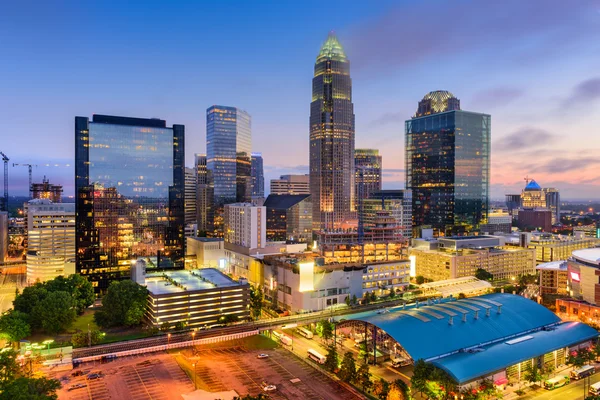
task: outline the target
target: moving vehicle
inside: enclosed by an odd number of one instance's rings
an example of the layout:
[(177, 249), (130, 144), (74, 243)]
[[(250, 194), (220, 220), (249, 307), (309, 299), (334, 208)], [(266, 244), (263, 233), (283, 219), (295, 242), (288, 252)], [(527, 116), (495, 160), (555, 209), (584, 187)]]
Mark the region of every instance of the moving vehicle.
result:
[(86, 387), (88, 386), (86, 384), (78, 383), (77, 384), (71, 385), (68, 389), (68, 391), (70, 391)]
[(280, 338), (281, 343), (285, 344), (286, 345), (290, 345), (292, 344), (292, 340), (291, 338), (287, 336), (282, 334)]
[(593, 375), (595, 372), (595, 367), (591, 365), (587, 365), (580, 368), (576, 370), (571, 371), (570, 374), (571, 379), (576, 379), (574, 380), (582, 379), (589, 376)]
[(316, 351), (312, 349), (309, 349), (308, 352), (308, 358), (320, 364), (324, 364), (327, 358)]
[(392, 367), (397, 368), (398, 368), (410, 365), (411, 363), (410, 359), (404, 358), (400, 358), (392, 361)]
[(589, 390), (589, 394), (592, 396), (596, 396), (600, 395), (600, 382), (598, 382), (590, 386)]
[(567, 376), (558, 376), (556, 377), (545, 381), (544, 384), (545, 389), (550, 390), (552, 390), (566, 385), (570, 382), (570, 378)]
[(297, 328), (298, 333), (308, 339), (312, 339), (313, 337), (313, 333), (310, 331), (304, 328), (300, 327)]
[(260, 359), (264, 359), (269, 357), (269, 355), (267, 354), (262, 353), (256, 356), (258, 357), (256, 358)]

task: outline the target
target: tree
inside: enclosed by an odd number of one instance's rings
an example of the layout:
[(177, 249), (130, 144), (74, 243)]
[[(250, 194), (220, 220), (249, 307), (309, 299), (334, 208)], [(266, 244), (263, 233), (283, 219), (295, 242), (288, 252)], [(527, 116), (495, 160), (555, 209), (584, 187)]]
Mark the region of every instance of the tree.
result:
[(358, 300), (356, 295), (354, 293), (352, 296), (352, 303), (353, 305), (357, 304)]
[(58, 291), (54, 292), (49, 292), (47, 296), (36, 305), (31, 312), (30, 316), (32, 320), (36, 319), (40, 321), (42, 330), (50, 334), (56, 334), (67, 329), (72, 324), (76, 317), (76, 312), (74, 308), (73, 299), (69, 293), (64, 291)]
[(71, 342), (74, 347), (84, 347), (89, 345), (91, 340), (91, 345), (97, 344), (101, 342), (104, 336), (104, 334), (98, 330), (92, 330), (89, 332), (78, 332), (72, 335)]
[(340, 369), (338, 375), (342, 381), (349, 383), (355, 382), (357, 377), (356, 365), (353, 354), (352, 352), (345, 352)]
[(64, 291), (70, 293), (74, 301), (76, 312), (80, 314), (95, 301), (95, 296), (92, 284), (85, 278), (77, 274), (72, 274), (67, 277), (59, 276), (45, 283), (46, 288), (49, 292), (58, 291)]
[(600, 357), (600, 340), (598, 340), (594, 345), (592, 348), (593, 353), (596, 359), (599, 357)]
[(357, 384), (360, 385), (365, 392), (369, 390), (373, 386), (373, 382), (371, 380), (371, 373), (370, 373), (368, 364), (364, 363), (362, 363), (358, 369), (357, 374)]
[(253, 396), (249, 394), (248, 394), (242, 397), (238, 396), (236, 396), (232, 399), (235, 400), (266, 400), (269, 398), (268, 395), (261, 393), (257, 394), (259, 395)]
[(386, 400), (405, 400), (404, 394), (398, 386), (394, 384), (391, 384), (387, 395)]
[(359, 348), (359, 358), (362, 359), (365, 364), (368, 363), (368, 351), (367, 344), (366, 340), (365, 340), (361, 342)]
[(227, 314), (222, 316), (218, 319), (219, 323), (221, 323), (226, 324), (226, 325), (231, 323), (238, 322), (239, 320), (239, 316), (231, 314)]
[(461, 292), (461, 293), (458, 294), (458, 299), (465, 299), (466, 297), (466, 295), (465, 294)]
[[(34, 307), (49, 294), (44, 285), (39, 282), (23, 289), (22, 293), (18, 294), (13, 302), (13, 309), (29, 315), (30, 315)], [(41, 323), (38, 324), (39, 321), (30, 321), (32, 328), (41, 325)]]
[(396, 293), (395, 292), (394, 288), (393, 287), (390, 291), (389, 295), (389, 299), (393, 299), (394, 298)]
[(425, 278), (423, 276), (419, 275), (415, 277), (415, 280), (418, 285), (420, 285), (424, 283), (425, 283)]
[(27, 322), (28, 318), (27, 314), (21, 312), (16, 310), (9, 310), (0, 316), (0, 334), (6, 337), (10, 342), (17, 342), (31, 334), (31, 329), (29, 323)]
[(327, 341), (329, 341), (333, 336), (333, 327), (331, 323), (328, 320), (324, 319), (318, 323), (317, 331), (320, 333), (321, 337)]
[(251, 314), (254, 319), (258, 319), (261, 315), (263, 305), (264, 295), (261, 287), (260, 286), (257, 288), (251, 287), (250, 292), (250, 306)]
[(370, 294), (370, 300), (371, 302), (375, 302), (377, 300), (377, 296), (375, 292), (376, 291), (372, 291)]
[(58, 398), (56, 392), (61, 386), (60, 382), (55, 379), (48, 379), (44, 377), (34, 378), (19, 377), (3, 385), (0, 395), (0, 400), (53, 400)]
[(6, 384), (6, 382), (13, 380), (17, 375), (19, 371), (19, 367), (17, 363), (16, 358), (18, 353), (14, 350), (11, 350), (0, 352), (0, 388)]
[(131, 280), (126, 280), (122, 281), (115, 281), (110, 284), (106, 294), (102, 300), (103, 308), (94, 314), (94, 318), (97, 324), (103, 327), (122, 326), (132, 326), (139, 325), (143, 318), (148, 294), (148, 290), (144, 287)]
[(484, 269), (480, 268), (478, 268), (475, 273), (475, 277), (478, 279), (488, 281), (493, 279), (493, 275), (489, 272)]
[(537, 366), (534, 362), (534, 366), (529, 365), (526, 367), (524, 376), (524, 380), (533, 384), (534, 384), (543, 380), (543, 377), (540, 371)]
[(351, 304), (351, 300), (349, 295), (348, 294), (345, 298), (345, 304), (349, 307)]
[(160, 330), (164, 332), (166, 332), (170, 330), (172, 326), (170, 322), (166, 321), (160, 325)]
[(328, 347), (327, 349), (328, 351), (324, 365), (325, 369), (331, 372), (335, 371), (338, 367), (338, 356), (337, 352), (336, 345), (335, 343), (331, 343)]
[(380, 400), (385, 400), (388, 394), (389, 390), (389, 383), (385, 380), (383, 378), (379, 378), (381, 379), (375, 381), (373, 385), (373, 394), (377, 396)]
[(413, 375), (411, 378), (411, 388), (416, 391), (420, 393), (427, 393), (427, 382), (429, 379), (433, 369), (433, 366), (421, 359), (420, 359), (415, 362), (413, 370)]

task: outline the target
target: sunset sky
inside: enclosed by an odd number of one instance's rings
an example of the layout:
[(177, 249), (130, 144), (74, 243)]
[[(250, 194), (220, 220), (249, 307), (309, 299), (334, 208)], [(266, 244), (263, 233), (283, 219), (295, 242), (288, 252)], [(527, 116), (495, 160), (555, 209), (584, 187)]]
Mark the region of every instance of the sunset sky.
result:
[[(419, 100), (430, 90), (448, 90), (461, 100), (461, 109), (492, 114), (492, 199), (502, 199), (505, 193), (519, 193), (527, 175), (543, 187), (558, 187), (564, 199), (600, 198), (600, 1), (505, 0), (501, 2), (467, 1), (274, 1), (100, 2), (7, 2), (0, 13), (0, 149), (15, 163), (35, 163), (34, 180), (39, 182), (44, 174), (53, 182), (64, 184), (66, 194), (73, 194), (74, 117), (104, 114), (166, 119), (168, 125), (186, 125), (186, 164), (193, 165), (193, 153), (205, 153), (205, 110), (215, 103), (243, 108), (252, 115), (253, 151), (263, 152), (266, 181), (284, 173), (308, 173), (308, 122), (314, 61), (327, 32), (334, 29), (350, 60), (356, 123), (356, 147), (379, 148), (384, 158), (384, 188), (404, 187), (404, 121), (414, 114)], [(10, 167), (10, 195), (27, 194), (27, 168)]]

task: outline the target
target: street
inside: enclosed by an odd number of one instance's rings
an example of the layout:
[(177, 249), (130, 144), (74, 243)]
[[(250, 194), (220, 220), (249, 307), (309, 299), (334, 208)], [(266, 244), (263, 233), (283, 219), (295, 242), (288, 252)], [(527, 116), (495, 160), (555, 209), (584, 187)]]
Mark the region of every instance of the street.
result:
[(586, 391), (584, 394), (584, 380), (573, 381), (569, 384), (563, 387), (551, 391), (545, 390), (542, 392), (533, 393), (518, 398), (520, 399), (527, 400), (582, 400), (588, 395), (587, 390), (589, 384), (593, 384), (600, 381), (600, 373), (596, 373), (596, 374), (585, 380), (586, 387)]
[(0, 314), (12, 308), (12, 303), (15, 297), (15, 292), (17, 288), (21, 291), (25, 283), (25, 267), (4, 267), (0, 276)]

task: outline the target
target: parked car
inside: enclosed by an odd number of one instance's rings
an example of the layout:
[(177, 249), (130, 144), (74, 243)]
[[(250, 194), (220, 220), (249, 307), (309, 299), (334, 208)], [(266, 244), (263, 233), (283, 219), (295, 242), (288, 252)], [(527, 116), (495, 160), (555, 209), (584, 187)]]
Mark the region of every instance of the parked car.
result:
[(277, 389), (275, 385), (268, 385), (263, 387), (263, 390), (267, 392), (271, 391), (275, 391)]
[(74, 372), (71, 375), (71, 376), (76, 377), (85, 375), (88, 372), (84, 371), (80, 371), (82, 370)]
[(102, 378), (102, 375), (98, 373), (92, 373), (87, 376), (87, 380), (93, 380)]
[(260, 359), (264, 359), (269, 357), (269, 355), (267, 354), (262, 353), (256, 356), (258, 357), (256, 358)]
[(85, 384), (79, 383), (77, 384), (71, 385), (68, 389), (68, 391), (70, 391), (86, 387), (88, 386)]

